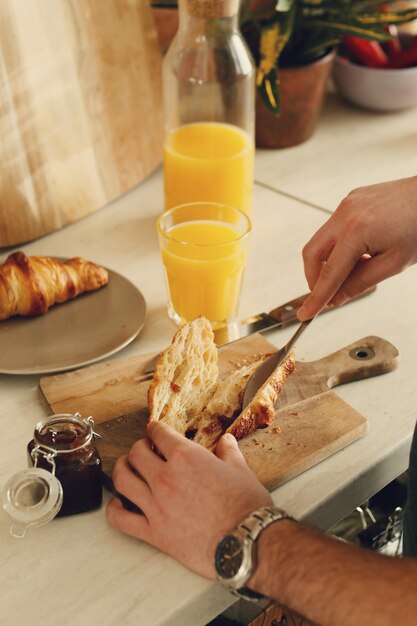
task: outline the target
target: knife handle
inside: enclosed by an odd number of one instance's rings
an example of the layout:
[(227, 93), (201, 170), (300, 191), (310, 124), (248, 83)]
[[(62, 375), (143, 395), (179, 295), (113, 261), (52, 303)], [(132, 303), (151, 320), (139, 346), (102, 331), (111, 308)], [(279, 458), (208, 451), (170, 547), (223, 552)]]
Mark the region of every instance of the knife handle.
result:
[[(310, 294), (307, 293), (281, 306), (276, 308), (269, 312), (269, 316), (280, 324), (280, 328), (284, 328), (299, 321), (296, 315), (298, 309), (299, 309)], [(373, 286), (360, 294), (350, 299), (346, 304), (366, 296), (372, 293), (376, 290), (376, 286)], [(319, 314), (320, 315), (330, 310), (334, 310), (335, 307), (325, 306)]]

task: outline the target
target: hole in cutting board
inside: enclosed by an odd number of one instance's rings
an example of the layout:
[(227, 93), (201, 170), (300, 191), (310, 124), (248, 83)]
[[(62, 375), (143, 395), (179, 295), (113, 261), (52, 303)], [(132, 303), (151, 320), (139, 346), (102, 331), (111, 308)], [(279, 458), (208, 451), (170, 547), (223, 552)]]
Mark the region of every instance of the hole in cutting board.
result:
[(374, 350), (368, 347), (359, 347), (352, 350), (351, 350), (349, 354), (353, 358), (357, 360), (367, 360), (371, 359), (375, 357), (375, 353)]

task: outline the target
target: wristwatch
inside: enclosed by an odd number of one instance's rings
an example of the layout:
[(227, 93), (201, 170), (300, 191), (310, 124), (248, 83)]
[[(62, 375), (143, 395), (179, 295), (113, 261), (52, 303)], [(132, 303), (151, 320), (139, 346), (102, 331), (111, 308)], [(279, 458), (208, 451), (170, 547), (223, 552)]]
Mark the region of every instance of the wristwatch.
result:
[(269, 506), (257, 510), (247, 517), (233, 530), (224, 536), (220, 541), (215, 552), (215, 567), (218, 581), (234, 594), (247, 600), (256, 601), (261, 600), (265, 597), (245, 587), (256, 566), (256, 540), (265, 528), (276, 521), (287, 519), (293, 519), (282, 510), (273, 506)]

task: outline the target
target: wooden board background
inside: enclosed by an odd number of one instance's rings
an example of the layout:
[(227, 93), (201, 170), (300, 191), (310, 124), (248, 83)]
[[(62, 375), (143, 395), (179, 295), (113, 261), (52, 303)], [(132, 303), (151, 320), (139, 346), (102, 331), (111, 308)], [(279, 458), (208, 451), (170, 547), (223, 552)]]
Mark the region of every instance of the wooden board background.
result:
[(0, 189), (0, 247), (13, 245), (36, 238), (95, 211), (137, 184), (160, 164), (162, 153), (161, 53), (149, 3), (144, 0), (3, 0), (0, 4), (0, 94), (0, 158), (1, 166)]
[[(390, 343), (376, 337), (366, 337), (316, 362), (297, 362), (296, 370), (287, 380), (282, 396), (277, 405), (278, 410), (274, 424), (265, 430), (260, 430), (241, 441), (239, 445), (249, 465), (267, 488), (273, 489), (356, 440), (366, 432), (367, 424), (366, 418), (348, 405), (330, 389), (338, 384), (385, 373), (395, 368), (398, 351)], [(85, 417), (92, 414), (96, 422), (95, 430), (103, 436), (98, 442), (106, 477), (110, 478), (114, 462), (122, 454), (126, 453), (137, 438), (144, 437), (147, 417), (146, 395), (149, 383), (142, 374), (144, 365), (151, 355), (141, 355), (91, 366), (83, 369), (59, 375), (44, 377), (40, 380), (40, 389), (50, 411), (56, 413), (79, 412)], [(221, 376), (225, 376), (245, 359), (259, 353), (272, 351), (276, 348), (261, 335), (252, 335), (221, 348), (219, 354)]]

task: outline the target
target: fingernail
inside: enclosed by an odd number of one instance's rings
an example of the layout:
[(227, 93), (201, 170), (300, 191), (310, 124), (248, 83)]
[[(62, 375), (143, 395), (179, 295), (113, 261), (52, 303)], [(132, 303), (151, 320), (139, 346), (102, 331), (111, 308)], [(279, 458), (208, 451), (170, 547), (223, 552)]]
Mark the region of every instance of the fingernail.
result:
[(340, 295), (332, 298), (331, 303), (330, 301), (329, 306), (335, 307), (339, 307), (347, 301), (347, 299), (345, 296), (341, 295)]
[(298, 309), (296, 314), (298, 319), (301, 321), (303, 321), (308, 318), (307, 311), (306, 307), (303, 305)]

